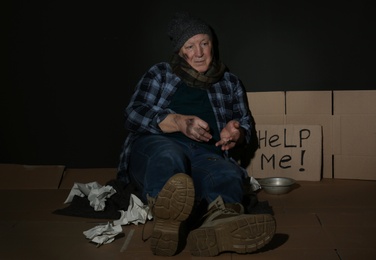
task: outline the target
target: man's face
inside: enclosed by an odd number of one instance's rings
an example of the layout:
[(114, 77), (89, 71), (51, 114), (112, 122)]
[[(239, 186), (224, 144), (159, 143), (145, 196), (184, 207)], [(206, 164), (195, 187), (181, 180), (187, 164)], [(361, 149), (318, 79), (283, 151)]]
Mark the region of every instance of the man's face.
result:
[(194, 69), (201, 73), (203, 73), (207, 71), (209, 67), (212, 60), (212, 42), (210, 36), (206, 34), (197, 34), (186, 41), (179, 51), (179, 55), (185, 59)]

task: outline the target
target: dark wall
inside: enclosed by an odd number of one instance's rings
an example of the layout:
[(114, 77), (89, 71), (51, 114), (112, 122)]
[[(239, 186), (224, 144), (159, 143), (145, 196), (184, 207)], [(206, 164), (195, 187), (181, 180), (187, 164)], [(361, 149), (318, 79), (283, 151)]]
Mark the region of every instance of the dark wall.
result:
[(165, 32), (167, 23), (175, 11), (186, 10), (202, 18), (212, 25), (218, 35), (221, 58), (242, 80), (248, 91), (340, 90), (359, 90), (376, 89), (375, 70), (374, 12), (371, 8), (371, 1), (326, 1), (324, 5), (313, 1), (280, 1), (276, 0), (232, 1), (180, 1), (172, 0), (156, 1), (150, 0), (133, 2), (132, 7), (124, 1), (77, 1), (70, 3), (66, 1), (9, 1), (9, 5), (2, 2), (7, 46), (4, 50), (5, 72), (1, 80), (0, 105), (1, 126), (0, 135), (0, 163), (45, 164), (63, 164), (69, 167), (116, 167), (126, 132), (123, 128), (123, 111), (140, 76), (155, 62), (166, 61), (171, 54), (170, 44)]

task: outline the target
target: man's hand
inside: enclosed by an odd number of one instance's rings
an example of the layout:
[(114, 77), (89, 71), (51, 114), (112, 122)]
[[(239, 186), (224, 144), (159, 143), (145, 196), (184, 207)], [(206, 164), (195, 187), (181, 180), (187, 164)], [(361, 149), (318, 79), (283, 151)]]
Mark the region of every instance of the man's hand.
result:
[(241, 127), (239, 122), (235, 120), (231, 120), (226, 124), (225, 128), (223, 128), (220, 134), (221, 140), (216, 143), (215, 145), (217, 146), (221, 146), (222, 151), (223, 150), (227, 150), (231, 149), (236, 146), (236, 144), (243, 142), (244, 138), (244, 133)]
[(192, 139), (196, 141), (203, 142), (208, 142), (212, 137), (208, 123), (196, 116), (176, 114), (169, 114), (159, 125), (163, 132), (167, 133), (180, 132)]

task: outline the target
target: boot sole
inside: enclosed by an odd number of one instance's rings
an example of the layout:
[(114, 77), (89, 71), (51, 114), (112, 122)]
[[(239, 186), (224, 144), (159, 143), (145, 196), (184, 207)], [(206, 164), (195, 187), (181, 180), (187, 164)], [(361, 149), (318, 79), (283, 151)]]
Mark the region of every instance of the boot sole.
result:
[(259, 215), (242, 215), (216, 221), (213, 221), (213, 225), (205, 227), (201, 227), (195, 230), (191, 231), (188, 237), (188, 243), (190, 246), (191, 255), (195, 256), (215, 256), (223, 252), (235, 252), (241, 254), (251, 253), (259, 249), (270, 242), (275, 233), (276, 225), (273, 215), (261, 214)]
[(181, 225), (189, 216), (191, 213), (194, 203), (195, 194), (193, 181), (190, 176), (182, 173), (178, 173), (171, 177), (166, 183), (158, 195), (153, 208), (153, 213), (155, 222), (151, 239), (151, 250), (155, 255), (168, 256), (176, 255), (179, 245), (179, 236)]

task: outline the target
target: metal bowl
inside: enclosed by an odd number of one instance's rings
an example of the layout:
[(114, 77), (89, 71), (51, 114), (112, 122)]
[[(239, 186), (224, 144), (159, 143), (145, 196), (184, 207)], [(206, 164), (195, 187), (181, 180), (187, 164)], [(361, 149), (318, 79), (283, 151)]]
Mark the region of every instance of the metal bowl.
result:
[(268, 177), (270, 178), (265, 178), (258, 180), (258, 181), (262, 188), (267, 193), (276, 195), (288, 193), (292, 188), (293, 184), (295, 184), (295, 180), (291, 178), (283, 177)]

